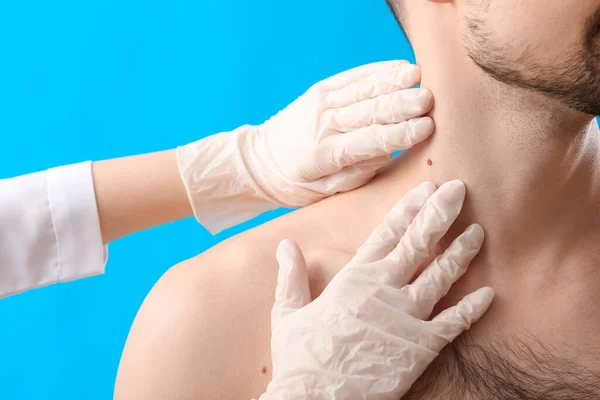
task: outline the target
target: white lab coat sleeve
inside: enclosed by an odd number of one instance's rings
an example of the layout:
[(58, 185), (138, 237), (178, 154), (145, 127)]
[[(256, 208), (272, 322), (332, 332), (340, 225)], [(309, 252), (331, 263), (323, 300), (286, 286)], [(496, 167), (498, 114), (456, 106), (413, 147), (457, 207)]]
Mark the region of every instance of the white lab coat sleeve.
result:
[(0, 180), (0, 298), (59, 282), (64, 282), (96, 275), (103, 273), (107, 258), (107, 249), (102, 242), (98, 213), (93, 182), (91, 161), (52, 169), (15, 178)]

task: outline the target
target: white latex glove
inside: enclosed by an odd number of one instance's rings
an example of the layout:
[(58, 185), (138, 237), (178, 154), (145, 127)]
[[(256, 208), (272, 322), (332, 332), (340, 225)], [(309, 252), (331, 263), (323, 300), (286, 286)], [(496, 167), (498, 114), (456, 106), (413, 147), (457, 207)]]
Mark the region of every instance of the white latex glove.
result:
[(489, 288), (483, 288), (467, 296), (456, 306), (446, 310), (432, 320), (427, 321), (435, 305), (448, 291), (452, 284), (464, 274), (470, 262), (480, 250), (484, 237), (482, 228), (478, 225), (471, 226), (441, 255), (437, 258), (410, 284), (416, 271), (455, 220), (461, 210), (466, 189), (459, 180), (442, 185), (436, 192), (434, 183), (425, 183), (407, 194), (387, 216), (384, 223), (377, 228), (347, 266), (340, 271), (317, 299), (311, 302), (306, 265), (300, 249), (290, 241), (282, 242), (276, 254), (280, 266), (275, 305), (272, 311), (272, 346), (273, 378), (261, 400), (284, 399), (386, 399), (397, 400), (404, 395), (443, 348), (482, 316), (493, 300), (494, 292)]
[(247, 220), (265, 211), (281, 207), (303, 207), (339, 192), (349, 191), (366, 183), (389, 161), (393, 152), (406, 149), (425, 139), (433, 132), (434, 124), (430, 117), (419, 118), (431, 109), (433, 102), (430, 90), (411, 88), (420, 82), (420, 68), (405, 61), (393, 61), (371, 64), (350, 70), (316, 84), (288, 107), (260, 126), (243, 126), (233, 131), (212, 136), (178, 149), (178, 164), (196, 217), (212, 234)]

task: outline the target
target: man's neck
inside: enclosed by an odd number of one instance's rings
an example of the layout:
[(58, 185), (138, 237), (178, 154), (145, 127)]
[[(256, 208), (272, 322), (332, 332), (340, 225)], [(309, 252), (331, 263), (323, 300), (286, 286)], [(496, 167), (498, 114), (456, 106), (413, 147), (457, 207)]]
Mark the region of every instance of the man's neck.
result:
[(567, 325), (583, 315), (592, 323), (600, 321), (588, 317), (598, 312), (584, 308), (600, 303), (600, 271), (595, 264), (600, 258), (596, 249), (600, 233), (600, 171), (598, 126), (592, 117), (576, 113), (540, 95), (505, 86), (486, 76), (471, 63), (445, 65), (441, 60), (428, 60), (422, 66), (422, 86), (432, 90), (436, 104), (432, 114), (436, 124), (436, 131), (431, 139), (399, 157), (397, 168), (392, 167), (382, 176), (381, 181), (401, 182), (408, 171), (419, 176), (410, 179), (421, 181), (430, 180), (438, 184), (454, 179), (466, 182), (468, 193), (463, 212), (446, 240), (446, 245), (470, 223), (480, 223), (486, 231), (486, 243), (470, 271), (446, 300), (446, 306), (479, 287), (489, 285), (497, 289), (498, 297), (489, 318), (491, 330), (496, 331), (504, 326), (515, 326), (509, 319), (517, 318), (516, 324), (535, 320), (537, 313), (528, 311), (514, 316), (520, 304), (532, 304), (530, 296), (537, 296), (533, 304), (561, 307), (566, 304), (579, 308), (569, 316), (573, 321), (562, 320)]
[(424, 178), (440, 183), (453, 179), (462, 179), (467, 185), (469, 196), (460, 219), (465, 225), (474, 222), (482, 224), (487, 232), (487, 251), (498, 260), (510, 249), (512, 258), (518, 252), (534, 251), (538, 246), (552, 242), (554, 247), (569, 246), (574, 234), (592, 228), (590, 214), (581, 219), (582, 211), (600, 206), (600, 165), (598, 157), (600, 144), (596, 126), (592, 117), (577, 113), (541, 95), (505, 85), (491, 79), (469, 60), (463, 57), (462, 63), (443, 64), (443, 60), (430, 60), (422, 65), (422, 86), (433, 90), (436, 104), (432, 113), (436, 126), (436, 132), (431, 140), (414, 151), (414, 155), (422, 158)]

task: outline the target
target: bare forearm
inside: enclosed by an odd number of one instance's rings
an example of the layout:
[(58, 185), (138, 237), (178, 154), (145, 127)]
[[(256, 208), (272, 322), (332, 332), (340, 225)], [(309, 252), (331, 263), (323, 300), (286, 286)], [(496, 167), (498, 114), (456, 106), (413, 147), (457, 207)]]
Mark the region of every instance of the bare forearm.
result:
[(167, 151), (97, 162), (93, 164), (93, 175), (102, 235), (104, 243), (108, 243), (132, 233), (170, 222), (188, 217), (193, 214), (185, 189), (179, 174), (175, 150)]

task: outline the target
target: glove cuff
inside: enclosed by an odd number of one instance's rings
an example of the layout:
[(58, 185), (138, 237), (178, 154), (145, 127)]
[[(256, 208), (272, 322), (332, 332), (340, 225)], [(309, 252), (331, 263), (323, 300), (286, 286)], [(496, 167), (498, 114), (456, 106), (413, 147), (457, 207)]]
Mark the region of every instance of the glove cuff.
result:
[(233, 131), (210, 136), (199, 141), (177, 148), (178, 167), (197, 221), (213, 234), (251, 219), (262, 213), (279, 207), (277, 201), (265, 193), (255, 180), (243, 156), (243, 148), (248, 145), (246, 141), (256, 127), (245, 125)]

